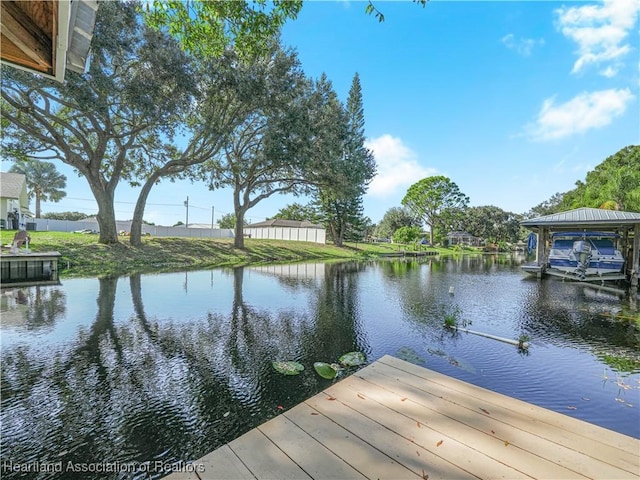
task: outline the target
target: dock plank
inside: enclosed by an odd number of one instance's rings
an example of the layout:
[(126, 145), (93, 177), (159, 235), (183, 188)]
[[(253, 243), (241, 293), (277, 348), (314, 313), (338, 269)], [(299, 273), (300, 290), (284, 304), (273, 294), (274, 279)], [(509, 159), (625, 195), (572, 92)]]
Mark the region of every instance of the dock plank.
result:
[(284, 413), (285, 416), (337, 455), (345, 456), (343, 452), (350, 452), (343, 460), (368, 478), (398, 478), (407, 479), (419, 477), (418, 475), (397, 462), (356, 435), (304, 402), (296, 407)]
[(436, 411), (414, 402), (409, 398), (403, 402), (402, 396), (391, 393), (357, 378), (351, 377), (327, 391), (357, 409), (362, 408), (363, 396), (367, 403), (378, 405), (367, 405), (366, 408), (374, 420), (384, 421), (387, 426), (402, 435), (412, 439), (415, 443), (482, 478), (513, 478), (527, 476), (531, 478), (551, 478), (560, 479), (585, 478), (548, 460), (535, 456), (493, 436), (471, 428)]
[(547, 478), (640, 479), (640, 440), (494, 392), (452, 378), (389, 356), (385, 356), (379, 360), (204, 457), (196, 463), (202, 463), (206, 471), (186, 476), (178, 472), (168, 476), (168, 480), (262, 479), (347, 478), (393, 479), (402, 478), (456, 479), (497, 478)]
[(398, 359), (385, 354), (378, 362), (435, 382), (454, 392), (458, 392), (494, 403), (500, 408), (514, 410), (546, 423), (551, 424), (569, 431), (573, 431), (588, 441), (596, 441), (628, 452), (636, 456), (638, 452), (638, 440), (608, 429), (572, 418), (526, 402), (479, 387)]
[(257, 428), (311, 477), (315, 479), (346, 479), (361, 480), (367, 478), (307, 433), (286, 417), (282, 415)]
[[(201, 464), (204, 471), (201, 476), (210, 480), (238, 479), (241, 480), (253, 480), (256, 478), (235, 454), (228, 445), (225, 445), (206, 455), (197, 462)], [(175, 479), (172, 476), (172, 480), (178, 480), (177, 478)]]
[[(489, 431), (501, 438), (506, 438), (504, 426), (510, 426), (539, 437), (531, 439), (534, 443), (530, 451), (536, 451), (537, 447), (550, 443), (553, 449), (557, 449), (553, 455), (563, 453), (571, 458), (575, 468), (585, 474), (589, 474), (585, 467), (601, 467), (600, 478), (626, 478), (624, 473), (617, 470), (623, 470), (632, 474), (640, 473), (640, 442), (635, 442), (638, 447), (636, 454), (599, 442), (597, 437), (586, 443), (584, 437), (576, 433), (583, 425), (579, 424), (570, 430), (558, 426), (554, 423), (542, 422), (536, 417), (514, 410), (504, 408), (503, 402), (497, 403), (484, 397), (480, 406), (476, 397), (465, 395), (452, 395), (452, 391), (429, 379), (416, 380), (415, 376), (381, 363), (375, 363), (369, 371), (356, 374), (361, 378), (372, 380), (378, 375), (382, 375), (376, 383), (383, 384), (393, 392), (403, 392), (407, 389), (416, 388), (415, 395), (426, 398), (435, 405), (441, 405), (446, 401), (451, 402), (461, 407), (489, 417), (493, 422)], [(605, 473), (608, 469), (598, 465), (584, 464), (584, 455), (598, 460), (613, 467), (609, 474)], [(463, 409), (456, 415), (467, 415)], [(628, 439), (629, 443), (633, 444), (635, 439)], [(557, 460), (561, 465), (567, 460)], [(482, 425), (479, 421), (475, 425)]]
[(308, 479), (312, 478), (266, 436), (259, 429), (255, 429), (250, 431), (228, 444), (231, 449), (254, 476), (258, 479), (280, 479), (285, 480)]
[[(335, 396), (323, 394), (313, 397), (306, 402), (314, 408), (341, 425), (358, 437), (367, 441), (371, 446), (387, 455), (397, 462), (403, 465), (415, 475), (422, 477), (423, 473), (429, 475), (429, 479), (471, 479), (476, 477), (458, 466), (425, 449), (418, 445), (410, 438), (405, 437), (384, 425), (351, 408)], [(369, 478), (394, 478), (377, 475)], [(347, 455), (349, 450), (344, 451)]]
[[(517, 449), (515, 453), (511, 451), (507, 454), (514, 463), (526, 465), (531, 469), (524, 472), (530, 474), (544, 474), (549, 467), (548, 462), (555, 464), (563, 469), (554, 473), (557, 467), (552, 467), (550, 478), (573, 478), (581, 475), (587, 478), (610, 478), (623, 479), (636, 477), (633, 473), (606, 461), (601, 461), (558, 443), (546, 441), (541, 437), (499, 420), (481, 411), (482, 407), (478, 405), (474, 408), (465, 408), (451, 401), (427, 394), (422, 390), (411, 385), (398, 383), (396, 387), (388, 386), (388, 378), (370, 369), (362, 381), (382, 384), (385, 391), (395, 394), (398, 398), (407, 397), (412, 399), (404, 403), (400, 410), (409, 416), (411, 404), (416, 404), (430, 427), (445, 432), (455, 431), (459, 433), (458, 439), (472, 447), (477, 442), (482, 446), (480, 450), (485, 451), (492, 442), (498, 445), (497, 453), (502, 455), (496, 457), (490, 452), (484, 452), (498, 460), (504, 460), (505, 449), (499, 444)], [(359, 387), (370, 395), (385, 398), (385, 396), (371, 389), (366, 384)]]

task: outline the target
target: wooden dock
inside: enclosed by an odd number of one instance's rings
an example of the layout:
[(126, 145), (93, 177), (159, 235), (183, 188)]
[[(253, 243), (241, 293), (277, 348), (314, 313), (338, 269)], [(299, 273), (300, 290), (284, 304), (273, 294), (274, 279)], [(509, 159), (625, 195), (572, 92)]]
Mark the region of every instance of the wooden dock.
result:
[(457, 380), (390, 356), (386, 356), (362, 370), (196, 461), (192, 466), (200, 469), (200, 473), (178, 472), (168, 475), (167, 480), (230, 479), (464, 479), (470, 478), (619, 479), (640, 478), (640, 440)]
[(15, 249), (15, 251), (8, 250), (0, 252), (0, 269), (1, 273), (0, 280), (2, 288), (42, 285), (59, 285), (58, 270), (58, 261), (61, 256), (59, 252), (55, 251), (47, 252), (31, 252), (26, 249)]

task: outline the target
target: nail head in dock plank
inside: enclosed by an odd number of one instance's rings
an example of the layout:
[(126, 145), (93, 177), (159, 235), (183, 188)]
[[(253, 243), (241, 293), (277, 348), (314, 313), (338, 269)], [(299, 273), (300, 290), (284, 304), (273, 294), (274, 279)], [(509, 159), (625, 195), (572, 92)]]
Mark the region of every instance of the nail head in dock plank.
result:
[[(201, 466), (189, 479), (356, 479), (369, 478), (378, 479), (541, 478), (640, 479), (640, 440), (494, 392), (452, 378), (389, 356), (383, 358), (195, 462)], [(175, 472), (167, 480), (186, 478)]]

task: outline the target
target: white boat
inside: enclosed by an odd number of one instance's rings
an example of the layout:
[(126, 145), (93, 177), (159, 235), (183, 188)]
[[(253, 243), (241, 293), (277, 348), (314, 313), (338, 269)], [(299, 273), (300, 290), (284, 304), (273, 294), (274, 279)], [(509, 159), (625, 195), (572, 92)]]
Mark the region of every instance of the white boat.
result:
[(624, 258), (620, 251), (616, 249), (615, 242), (620, 236), (614, 233), (598, 232), (560, 232), (552, 234), (552, 244), (549, 255), (549, 268), (574, 275), (578, 280), (584, 280), (590, 277), (599, 277), (609, 274), (620, 274), (623, 270)]

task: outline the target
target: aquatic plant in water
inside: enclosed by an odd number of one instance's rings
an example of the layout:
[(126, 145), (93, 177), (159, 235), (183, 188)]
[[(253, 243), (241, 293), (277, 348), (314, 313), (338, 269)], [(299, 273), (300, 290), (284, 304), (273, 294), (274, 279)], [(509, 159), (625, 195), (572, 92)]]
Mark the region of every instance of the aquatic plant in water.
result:
[(529, 343), (528, 343), (530, 339), (529, 335), (525, 334), (521, 334), (518, 339), (518, 348), (524, 350), (528, 349), (529, 345)]
[(340, 370), (339, 365), (335, 364), (331, 364), (323, 362), (315, 362), (313, 366), (316, 372), (322, 377), (330, 380), (335, 378)]
[(464, 328), (472, 324), (472, 321), (463, 319), (462, 316), (461, 309), (456, 305), (454, 305), (449, 309), (443, 306), (442, 309), (442, 313), (444, 317), (444, 326), (448, 328), (455, 328), (462, 327)]
[[(343, 369), (350, 367), (358, 366), (366, 363), (366, 357), (364, 353), (360, 352), (348, 352), (339, 358), (337, 363), (315, 362), (313, 365), (316, 372), (322, 377), (326, 379), (334, 379)], [(298, 362), (288, 361), (275, 361), (271, 363), (275, 370), (284, 375), (296, 375), (300, 373), (304, 370), (304, 366)]]
[(341, 364), (348, 367), (355, 366), (363, 365), (366, 361), (366, 356), (361, 352), (350, 352), (341, 356), (338, 361)]
[(304, 369), (303, 365), (297, 362), (293, 361), (273, 361), (272, 364), (273, 368), (278, 372), (284, 375), (297, 375), (301, 373)]
[(411, 363), (419, 365), (423, 365), (426, 363), (425, 359), (416, 352), (413, 348), (409, 347), (401, 347), (396, 353), (396, 357)]

